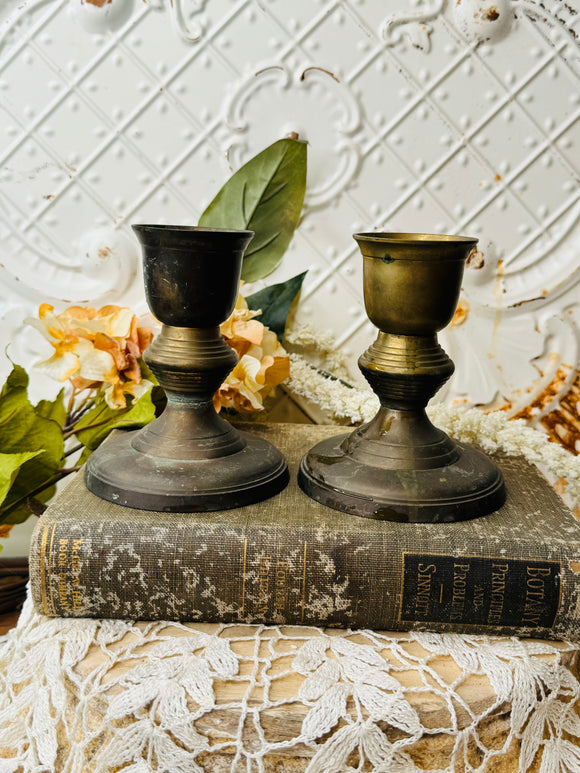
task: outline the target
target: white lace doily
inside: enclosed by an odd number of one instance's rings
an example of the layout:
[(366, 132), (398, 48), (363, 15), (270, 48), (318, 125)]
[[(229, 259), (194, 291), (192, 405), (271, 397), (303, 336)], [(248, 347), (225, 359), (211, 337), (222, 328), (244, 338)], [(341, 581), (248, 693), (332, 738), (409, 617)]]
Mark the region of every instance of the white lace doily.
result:
[(580, 720), (574, 707), (580, 694), (580, 684), (574, 674), (578, 648), (571, 643), (419, 633), (407, 635), (298, 628), (54, 619), (35, 614), (28, 599), (17, 627), (1, 641), (0, 772), (111, 773), (275, 772), (305, 771), (309, 773), (446, 771), (525, 770), (560, 773), (580, 771)]

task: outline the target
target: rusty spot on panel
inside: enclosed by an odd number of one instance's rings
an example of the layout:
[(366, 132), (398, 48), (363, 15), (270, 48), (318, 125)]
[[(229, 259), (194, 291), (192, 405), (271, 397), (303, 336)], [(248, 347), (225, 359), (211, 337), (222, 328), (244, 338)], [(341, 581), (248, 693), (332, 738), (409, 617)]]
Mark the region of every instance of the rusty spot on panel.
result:
[(112, 0), (84, 0), (85, 3), (88, 3), (100, 8), (100, 7), (104, 7), (105, 5), (113, 3), (112, 2)]
[(498, 173), (497, 173), (494, 178), (495, 181), (498, 182), (502, 180), (502, 176)]
[(557, 442), (572, 453), (577, 455), (580, 451), (580, 417), (578, 411), (578, 406), (580, 402), (580, 373), (565, 396), (561, 398), (558, 408), (552, 411), (539, 420), (547, 431), (551, 439)]
[(300, 81), (305, 81), (306, 73), (312, 70), (317, 70), (324, 73), (328, 75), (338, 83), (340, 83), (339, 78), (330, 70), (320, 66), (309, 66), (304, 70), (300, 76)]
[(470, 252), (467, 258), (466, 263), (466, 267), (474, 269), (481, 269), (484, 265), (484, 254), (475, 246)]
[(580, 573), (580, 561), (576, 561), (572, 560), (570, 561), (569, 562), (569, 567), (571, 571), (575, 574), (576, 574)]
[(466, 320), (469, 314), (470, 306), (467, 300), (463, 298), (460, 298), (455, 312), (450, 324), (450, 327), (457, 327), (463, 324)]
[(545, 295), (543, 290), (541, 295), (531, 298), (522, 300), (509, 305), (508, 308), (512, 309), (521, 307), (527, 304), (537, 302), (543, 300)]
[[(538, 420), (545, 429), (550, 439), (576, 455), (580, 453), (580, 417), (579, 413), (580, 395), (580, 374), (576, 374), (576, 378), (564, 396), (560, 398), (558, 406)], [(565, 367), (560, 367), (554, 378), (538, 396), (527, 406), (512, 418), (521, 418), (529, 421), (548, 407), (557, 397), (564, 387), (569, 373)]]
[(111, 253), (111, 248), (109, 247), (102, 247), (98, 249), (97, 253), (100, 258), (107, 258)]
[(0, 527), (0, 538), (5, 538), (9, 537), (10, 532), (13, 527), (13, 524), (1, 524)]
[(498, 11), (497, 7), (493, 6), (491, 6), (487, 11), (485, 14), (485, 19), (489, 21), (494, 21), (498, 19), (500, 15), (499, 11)]
[(550, 382), (535, 399), (512, 418), (521, 418), (529, 421), (541, 412), (546, 409), (562, 390), (565, 384), (569, 374), (565, 368), (561, 367), (557, 371), (554, 377)]

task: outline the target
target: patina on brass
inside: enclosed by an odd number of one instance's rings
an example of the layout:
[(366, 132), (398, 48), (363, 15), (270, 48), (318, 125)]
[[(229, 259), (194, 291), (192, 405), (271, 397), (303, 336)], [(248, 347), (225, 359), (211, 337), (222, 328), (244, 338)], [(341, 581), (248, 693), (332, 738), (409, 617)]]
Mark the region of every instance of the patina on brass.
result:
[(505, 488), (501, 472), (485, 454), (467, 445), (454, 441), (431, 423), (425, 412), (426, 404), (454, 372), (454, 364), (437, 342), (436, 333), (451, 321), (458, 301), (465, 260), (478, 240), (465, 237), (399, 233), (362, 233), (355, 236), (364, 258), (364, 299), (369, 318), (379, 329), (377, 339), (359, 359), (359, 368), (380, 400), (380, 409), (374, 418), (351, 433), (320, 442), (302, 459), (298, 482), (308, 495), (330, 507), (361, 516), (391, 521), (437, 523), (472, 519), (489, 513), (501, 506), (505, 499)]
[(145, 354), (145, 359), (167, 394), (167, 406), (161, 416), (144, 428), (112, 438), (92, 454), (86, 466), (85, 479), (88, 489), (102, 498), (132, 508), (176, 512), (195, 512), (233, 508), (259, 501), (277, 493), (288, 484), (287, 464), (280, 451), (263, 439), (239, 431), (215, 412), (212, 397), (237, 362), (237, 355), (221, 337), (219, 326), (233, 311), (237, 296), (244, 251), (254, 232), (181, 226), (135, 225), (134, 229), (142, 245), (146, 296), (152, 312), (163, 324), (162, 330)]

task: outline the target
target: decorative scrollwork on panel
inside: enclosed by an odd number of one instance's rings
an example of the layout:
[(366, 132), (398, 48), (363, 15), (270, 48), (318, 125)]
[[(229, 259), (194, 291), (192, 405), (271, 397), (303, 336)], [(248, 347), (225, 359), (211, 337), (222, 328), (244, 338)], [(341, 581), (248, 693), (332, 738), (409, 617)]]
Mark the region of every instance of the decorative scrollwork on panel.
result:
[(426, 22), (435, 18), (442, 12), (444, 5), (444, 0), (431, 0), (418, 11), (398, 12), (387, 17), (381, 26), (380, 33), (386, 44), (392, 46), (399, 44), (404, 35), (414, 47), (429, 52), (431, 45), (430, 36), (433, 28)]
[(274, 137), (294, 133), (306, 140), (316, 137), (319, 151), (309, 163), (309, 177), (306, 202), (310, 206), (318, 206), (328, 202), (345, 188), (356, 172), (359, 161), (357, 134), (361, 122), (360, 107), (352, 92), (330, 72), (322, 68), (311, 66), (294, 74), (280, 66), (272, 66), (261, 70), (241, 82), (231, 97), (226, 110), (227, 124), (235, 132), (243, 136), (243, 140), (234, 137), (229, 140), (229, 159), (235, 169), (247, 160), (249, 140), (257, 148), (272, 139), (271, 127), (264, 126), (263, 115), (269, 112), (275, 114), (279, 127)]

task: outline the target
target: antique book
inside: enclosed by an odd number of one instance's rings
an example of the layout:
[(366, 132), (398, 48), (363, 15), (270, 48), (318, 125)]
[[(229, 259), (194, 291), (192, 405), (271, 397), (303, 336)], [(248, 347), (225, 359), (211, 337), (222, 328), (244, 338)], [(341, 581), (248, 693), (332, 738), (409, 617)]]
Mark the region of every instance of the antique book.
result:
[(521, 457), (494, 455), (505, 476), (509, 495), (505, 506), (486, 517), (454, 524), (410, 524), (378, 521), (340, 513), (312, 501), (297, 487), (296, 474), (301, 456), (317, 441), (342, 431), (337, 427), (285, 424), (252, 426), (285, 452), (292, 476), (288, 489), (263, 503), (216, 513), (174, 514), (133, 510), (103, 501), (86, 490), (81, 473), (59, 494), (39, 520), (32, 538), (30, 557), (31, 590), (36, 609), (49, 616), (59, 616), (331, 626), (359, 628), (526, 635), (546, 638), (573, 637), (580, 634), (580, 523), (533, 464)]

